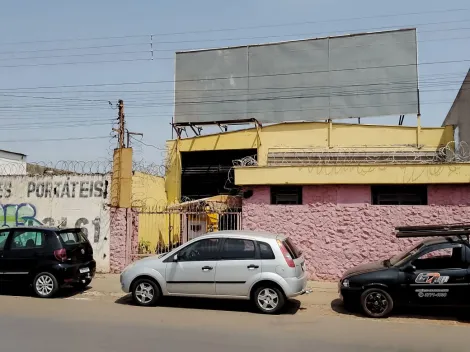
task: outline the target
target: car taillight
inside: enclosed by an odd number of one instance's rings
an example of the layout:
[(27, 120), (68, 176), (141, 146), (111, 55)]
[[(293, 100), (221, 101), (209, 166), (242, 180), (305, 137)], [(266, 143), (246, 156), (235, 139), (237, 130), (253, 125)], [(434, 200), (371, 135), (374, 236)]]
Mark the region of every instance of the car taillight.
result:
[(66, 251), (65, 249), (54, 250), (54, 255), (57, 260), (64, 262), (67, 260), (67, 256)]
[(281, 241), (277, 240), (277, 242), (282, 253), (285, 259), (288, 266), (292, 268), (295, 268), (295, 264), (294, 261), (284, 245)]

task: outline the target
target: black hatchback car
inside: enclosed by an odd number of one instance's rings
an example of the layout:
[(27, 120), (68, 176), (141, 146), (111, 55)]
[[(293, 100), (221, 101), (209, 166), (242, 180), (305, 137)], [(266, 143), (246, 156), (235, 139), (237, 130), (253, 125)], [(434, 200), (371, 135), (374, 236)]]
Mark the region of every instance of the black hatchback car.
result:
[(384, 260), (355, 267), (345, 272), (339, 283), (339, 292), (346, 308), (354, 309), (360, 306), (367, 316), (377, 318), (384, 317), (390, 314), (395, 306), (448, 306), (457, 307), (470, 305), (470, 248), (469, 243), (470, 225), (456, 225), (402, 227), (396, 228), (398, 238), (412, 237), (431, 237), (406, 251)]
[(81, 230), (76, 228), (68, 229), (37, 227), (18, 227), (16, 228), (0, 229), (0, 281), (2, 286), (8, 284), (18, 285), (23, 284), (31, 285), (36, 295), (43, 298), (48, 298), (57, 293), (63, 285), (72, 285), (78, 288), (84, 288), (89, 285), (96, 271), (96, 263), (93, 258), (93, 250), (88, 240)]

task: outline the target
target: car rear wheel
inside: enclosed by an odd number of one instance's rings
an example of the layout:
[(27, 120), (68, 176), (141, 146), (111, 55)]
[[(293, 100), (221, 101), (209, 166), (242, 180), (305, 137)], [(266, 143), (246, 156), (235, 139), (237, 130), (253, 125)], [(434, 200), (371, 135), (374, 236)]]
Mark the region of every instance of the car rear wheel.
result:
[(260, 311), (265, 314), (275, 314), (279, 313), (285, 304), (285, 299), (284, 295), (282, 291), (276, 287), (272, 286), (261, 286), (255, 290), (254, 297), (253, 297), (255, 304)]
[(132, 294), (134, 302), (138, 305), (143, 306), (152, 306), (156, 305), (156, 304), (159, 299), (161, 295), (160, 290), (157, 284), (153, 281), (149, 279), (140, 279), (133, 285)]
[(382, 289), (376, 288), (370, 288), (363, 292), (361, 296), (361, 305), (366, 315), (373, 318), (383, 318), (389, 315), (393, 309), (394, 303), (392, 298), (389, 293)]
[(33, 282), (33, 288), (34, 292), (38, 297), (43, 298), (49, 298), (53, 296), (58, 291), (59, 287), (58, 282), (54, 275), (50, 273), (44, 272), (38, 274), (35, 278)]

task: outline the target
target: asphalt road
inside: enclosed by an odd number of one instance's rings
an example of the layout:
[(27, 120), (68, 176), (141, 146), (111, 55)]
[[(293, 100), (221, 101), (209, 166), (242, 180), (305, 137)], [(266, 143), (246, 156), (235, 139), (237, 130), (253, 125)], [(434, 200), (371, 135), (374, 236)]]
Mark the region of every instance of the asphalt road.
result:
[[(265, 316), (241, 310), (231, 310), (209, 309), (212, 303), (206, 301), (204, 309), (193, 305), (183, 308), (174, 305), (152, 308), (142, 308), (109, 301), (92, 301), (63, 299), (43, 300), (25, 297), (0, 296), (0, 348), (2, 352), (22, 352), (27, 351), (44, 352), (69, 351), (91, 352), (188, 351), (194, 352), (223, 351), (312, 351), (320, 352), (359, 351), (363, 352), (374, 351), (388, 352), (395, 351), (468, 351), (468, 325), (457, 326), (383, 320), (379, 321), (348, 316), (317, 315), (306, 310), (279, 316)], [(216, 308), (221, 304), (214, 302)]]

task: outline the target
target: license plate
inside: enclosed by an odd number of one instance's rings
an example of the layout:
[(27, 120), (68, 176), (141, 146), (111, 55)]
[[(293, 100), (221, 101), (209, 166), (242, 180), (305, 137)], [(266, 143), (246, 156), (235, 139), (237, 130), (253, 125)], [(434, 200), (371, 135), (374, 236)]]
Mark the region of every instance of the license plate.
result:
[(81, 268), (80, 267), (79, 272), (83, 274), (83, 273), (87, 273), (91, 270), (88, 268)]

